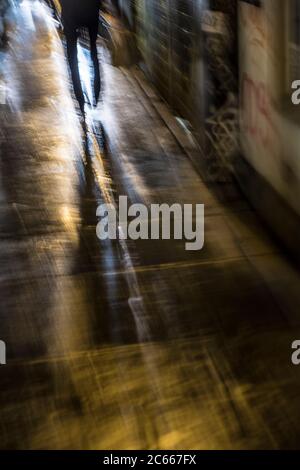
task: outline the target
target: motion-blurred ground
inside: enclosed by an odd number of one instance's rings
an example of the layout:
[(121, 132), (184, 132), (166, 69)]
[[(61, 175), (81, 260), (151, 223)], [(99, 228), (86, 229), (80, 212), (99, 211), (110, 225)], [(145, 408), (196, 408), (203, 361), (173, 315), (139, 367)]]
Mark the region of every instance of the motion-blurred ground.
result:
[[(7, 342), (8, 365), (0, 368), (0, 448), (27, 449), (117, 449), (142, 448), (203, 449), (286, 448), (299, 447), (300, 430), (299, 413), (300, 370), (291, 365), (291, 343), (300, 336), (300, 304), (299, 273), (266, 233), (256, 216), (233, 183), (208, 185), (195, 171), (172, 131), (178, 124), (137, 69), (128, 70), (112, 68), (103, 55), (104, 102), (88, 116), (89, 133), (86, 143), (74, 109), (62, 46), (48, 11), (37, 1), (23, 0), (16, 12), (16, 25), (1, 68), (7, 103), (1, 105), (0, 218), (0, 337)], [(202, 203), (206, 204), (206, 246), (200, 253), (185, 252), (183, 242), (100, 243), (96, 237), (96, 208), (102, 201), (110, 201), (120, 195), (127, 195), (132, 202)], [(82, 51), (82, 70), (90, 74)]]

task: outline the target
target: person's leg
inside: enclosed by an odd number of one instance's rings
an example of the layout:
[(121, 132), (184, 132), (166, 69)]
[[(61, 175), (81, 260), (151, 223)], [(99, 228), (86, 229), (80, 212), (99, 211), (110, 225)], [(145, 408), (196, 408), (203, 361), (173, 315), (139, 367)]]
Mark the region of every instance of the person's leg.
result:
[(81, 83), (79, 69), (78, 59), (77, 40), (78, 39), (77, 32), (75, 27), (71, 27), (67, 26), (69, 27), (65, 27), (65, 32), (67, 47), (67, 53), (72, 79), (74, 90), (75, 95), (80, 107), (81, 112), (84, 114), (84, 96)]
[(94, 95), (95, 103), (97, 104), (99, 99), (101, 88), (101, 84), (100, 67), (98, 58), (97, 45), (98, 29), (99, 23), (100, 22), (96, 21), (88, 27), (89, 31), (90, 41), (91, 55), (93, 64), (94, 72)]

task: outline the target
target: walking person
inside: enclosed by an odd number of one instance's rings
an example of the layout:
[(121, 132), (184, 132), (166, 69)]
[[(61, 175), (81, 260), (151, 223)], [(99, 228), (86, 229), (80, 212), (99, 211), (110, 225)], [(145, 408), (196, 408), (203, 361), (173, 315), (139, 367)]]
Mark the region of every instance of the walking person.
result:
[(94, 87), (93, 85), (95, 105), (99, 99), (101, 88), (101, 81), (99, 63), (97, 51), (97, 41), (101, 0), (60, 0), (62, 11), (62, 18), (67, 46), (67, 55), (71, 73), (75, 96), (79, 104), (82, 115), (85, 116), (84, 108), (85, 106), (84, 99), (84, 95), (81, 82), (79, 69), (77, 44), (78, 42), (78, 32), (79, 28), (84, 27), (88, 30), (90, 41), (90, 49), (94, 72)]

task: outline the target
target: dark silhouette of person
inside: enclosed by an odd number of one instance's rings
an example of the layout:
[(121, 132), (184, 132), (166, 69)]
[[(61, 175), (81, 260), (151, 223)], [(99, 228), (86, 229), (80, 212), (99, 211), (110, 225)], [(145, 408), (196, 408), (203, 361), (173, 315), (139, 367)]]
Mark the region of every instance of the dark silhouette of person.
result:
[(66, 38), (68, 62), (70, 67), (75, 96), (79, 104), (81, 111), (84, 117), (84, 111), (85, 101), (80, 76), (78, 61), (78, 52), (77, 48), (78, 36), (78, 30), (81, 28), (87, 28), (90, 40), (90, 49), (94, 72), (94, 93), (95, 105), (98, 102), (101, 89), (101, 80), (98, 56), (97, 51), (97, 40), (99, 25), (99, 20), (101, 0), (60, 0), (62, 11), (62, 21)]

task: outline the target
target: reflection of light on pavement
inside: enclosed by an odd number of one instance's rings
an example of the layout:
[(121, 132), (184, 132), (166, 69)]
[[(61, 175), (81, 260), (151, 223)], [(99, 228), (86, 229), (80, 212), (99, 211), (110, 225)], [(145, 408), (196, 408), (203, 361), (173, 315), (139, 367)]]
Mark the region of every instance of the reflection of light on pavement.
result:
[(32, 31), (35, 31), (35, 26), (32, 13), (33, 9), (33, 8), (37, 8), (41, 7), (40, 2), (34, 1), (34, 2), (27, 0), (23, 0), (20, 5), (21, 11), (22, 9), (23, 20), (26, 27), (28, 29)]
[(5, 82), (2, 82), (0, 76), (0, 105), (4, 105), (6, 103), (7, 89)]
[(60, 219), (62, 223), (66, 229), (69, 235), (73, 242), (77, 243), (78, 241), (78, 236), (77, 223), (78, 223), (76, 215), (76, 211), (72, 210), (70, 206), (67, 205), (63, 205), (60, 209)]
[[(68, 76), (63, 48), (49, 10), (42, 2), (35, 0), (25, 0), (15, 7), (18, 20), (18, 25), (11, 39), (11, 47), (7, 52), (3, 69), (3, 83), (0, 75), (0, 100), (5, 98), (8, 102), (12, 112), (18, 113), (19, 125), (23, 122), (23, 126), (34, 145), (36, 149), (36, 153), (43, 156), (45, 171), (49, 175), (57, 175), (52, 180), (56, 183), (52, 185), (53, 199), (52, 203), (55, 204), (56, 198), (61, 197), (64, 203), (57, 208), (56, 218), (70, 240), (74, 249), (78, 247), (78, 211), (75, 206), (78, 196), (73, 184), (68, 175), (74, 171), (74, 165), (77, 157), (81, 152), (81, 140), (80, 127), (69, 91)], [(25, 77), (34, 77), (37, 84), (37, 92), (32, 95), (30, 109), (24, 107), (24, 97), (19, 95), (20, 83)], [(5, 87), (3, 92), (6, 96), (1, 96), (1, 86)], [(42, 94), (38, 91), (42, 82)], [(50, 53), (45, 54), (46, 47)]]
[(79, 45), (78, 48), (78, 54), (79, 66), (81, 81), (83, 85), (83, 89), (84, 93), (86, 93), (88, 99), (91, 104), (93, 103), (93, 96), (91, 80), (91, 70), (89, 61), (85, 54), (83, 47)]

